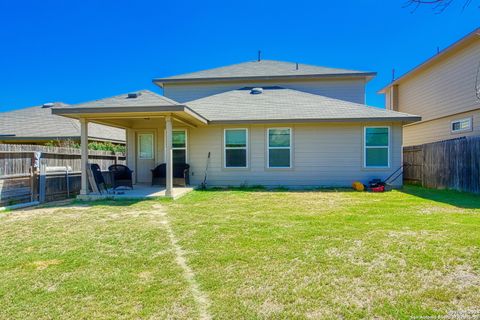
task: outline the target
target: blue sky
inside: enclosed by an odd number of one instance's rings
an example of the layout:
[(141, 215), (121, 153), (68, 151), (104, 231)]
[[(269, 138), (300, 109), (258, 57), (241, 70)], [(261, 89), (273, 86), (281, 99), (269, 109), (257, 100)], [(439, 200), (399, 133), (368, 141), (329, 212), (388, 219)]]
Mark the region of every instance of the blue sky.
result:
[(431, 7), (419, 8), (416, 12), (403, 8), (406, 0), (310, 1), (204, 1), (152, 1), (96, 0), (68, 1), (0, 0), (0, 112), (55, 101), (76, 103), (110, 96), (140, 89), (160, 90), (150, 82), (152, 78), (194, 71), (256, 59), (258, 49), (262, 50), (263, 58), (343, 68), (376, 71), (379, 75), (367, 85), (367, 104), (383, 107), (383, 97), (375, 92), (391, 80), (392, 67), (399, 76), (435, 53), (438, 47), (442, 49), (480, 25), (480, 10), (475, 0), (466, 10), (462, 11), (463, 0), (456, 0), (443, 14), (435, 14)]

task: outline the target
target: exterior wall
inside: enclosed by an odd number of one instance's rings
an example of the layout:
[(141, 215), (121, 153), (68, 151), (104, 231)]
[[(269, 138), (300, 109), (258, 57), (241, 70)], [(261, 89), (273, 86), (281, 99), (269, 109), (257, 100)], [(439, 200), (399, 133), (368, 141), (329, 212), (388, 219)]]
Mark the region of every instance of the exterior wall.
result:
[(393, 106), (392, 105), (392, 90), (391, 88), (387, 88), (385, 92), (385, 108), (388, 110), (392, 110)]
[[(203, 181), (208, 151), (211, 152), (208, 174), (208, 186), (222, 186), (246, 184), (251, 185), (308, 187), (309, 186), (350, 186), (353, 181), (358, 180), (365, 183), (374, 178), (386, 178), (402, 164), (402, 127), (398, 124), (380, 124), (391, 126), (390, 169), (363, 169), (363, 136), (364, 125), (370, 124), (352, 124), (266, 125), (234, 126), (212, 126), (189, 129), (188, 134), (188, 160), (191, 166), (190, 173), (191, 185), (198, 185)], [(293, 167), (289, 169), (268, 169), (266, 161), (267, 157), (266, 130), (270, 127), (292, 127), (292, 161)], [(223, 140), (224, 128), (249, 128), (249, 169), (223, 169)], [(395, 183), (401, 185), (401, 177)]]
[(245, 87), (266, 86), (278, 86), (286, 88), (293, 89), (305, 92), (358, 103), (365, 104), (365, 79), (347, 79), (343, 80), (337, 79), (330, 79), (328, 80), (304, 81), (276, 81), (254, 82), (239, 82), (221, 83), (199, 84), (166, 84), (164, 87), (164, 94), (165, 96), (181, 103), (224, 92)]
[[(404, 134), (404, 145), (409, 146), (457, 138), (459, 137), (468, 136), (480, 135), (480, 110), (462, 113), (429, 121), (416, 123), (404, 126), (403, 132)], [(455, 120), (466, 119), (464, 118), (472, 118), (472, 130), (456, 133), (451, 133), (451, 122)]]
[[(164, 140), (165, 120), (162, 118), (156, 118), (158, 119), (142, 120), (137, 120), (133, 121), (131, 128), (127, 130), (127, 166), (134, 170), (134, 174), (135, 178), (140, 169), (137, 166), (137, 134), (144, 132), (152, 132), (155, 137), (155, 154), (154, 163), (159, 164), (164, 162)], [(153, 168), (148, 168), (148, 170), (153, 169)]]
[[(480, 102), (475, 94), (475, 85), (480, 53), (480, 39), (446, 56), (439, 61), (414, 75), (407, 77), (398, 84), (398, 97), (399, 111), (419, 115), (423, 118), (421, 123), (407, 126), (405, 130), (405, 139), (406, 145), (419, 144), (473, 134), (478, 134), (478, 120), (474, 121), (474, 129), (471, 133), (451, 135), (449, 122), (455, 119), (466, 118), (461, 114), (475, 110), (480, 110)], [(393, 108), (387, 100), (391, 100), (391, 92), (386, 93), (387, 108)]]

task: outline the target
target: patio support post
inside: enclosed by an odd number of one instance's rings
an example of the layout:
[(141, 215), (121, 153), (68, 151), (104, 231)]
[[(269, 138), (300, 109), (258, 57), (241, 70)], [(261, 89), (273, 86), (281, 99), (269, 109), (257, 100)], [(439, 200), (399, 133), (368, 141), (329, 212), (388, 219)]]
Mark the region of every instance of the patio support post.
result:
[(173, 184), (173, 165), (172, 142), (172, 119), (170, 115), (165, 118), (166, 124), (166, 187), (165, 194), (167, 197), (171, 197), (173, 193), (172, 194)]
[(87, 174), (88, 158), (88, 120), (84, 118), (80, 118), (81, 140), (81, 186), (80, 195), (88, 195), (88, 178)]

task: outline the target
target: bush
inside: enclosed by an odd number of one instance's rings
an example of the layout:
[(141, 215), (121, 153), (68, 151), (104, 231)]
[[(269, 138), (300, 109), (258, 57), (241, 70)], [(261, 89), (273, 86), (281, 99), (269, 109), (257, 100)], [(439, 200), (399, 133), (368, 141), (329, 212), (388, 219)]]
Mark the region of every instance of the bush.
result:
[(110, 142), (90, 142), (88, 145), (88, 149), (91, 150), (109, 151), (112, 152), (119, 152), (124, 153), (125, 151), (125, 146), (121, 145), (117, 145)]
[[(93, 141), (88, 144), (88, 150), (95, 150), (104, 151), (125, 153), (126, 150), (124, 145), (120, 145), (109, 142), (99, 142)], [(51, 147), (56, 147), (73, 148), (80, 149), (80, 144), (75, 141), (70, 139), (62, 140), (56, 139), (58, 140), (51, 140), (44, 145)]]

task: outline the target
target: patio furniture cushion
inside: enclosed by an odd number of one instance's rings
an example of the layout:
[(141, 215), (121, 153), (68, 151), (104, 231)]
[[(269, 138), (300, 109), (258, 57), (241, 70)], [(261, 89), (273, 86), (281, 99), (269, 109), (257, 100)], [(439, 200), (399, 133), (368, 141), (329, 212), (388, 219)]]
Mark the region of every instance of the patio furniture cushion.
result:
[(114, 164), (116, 165), (110, 165), (108, 169), (111, 174), (112, 178), (113, 189), (117, 189), (116, 188), (121, 186), (128, 187), (132, 189), (133, 189), (132, 179), (132, 175), (133, 171), (126, 166), (124, 165), (118, 164)]

